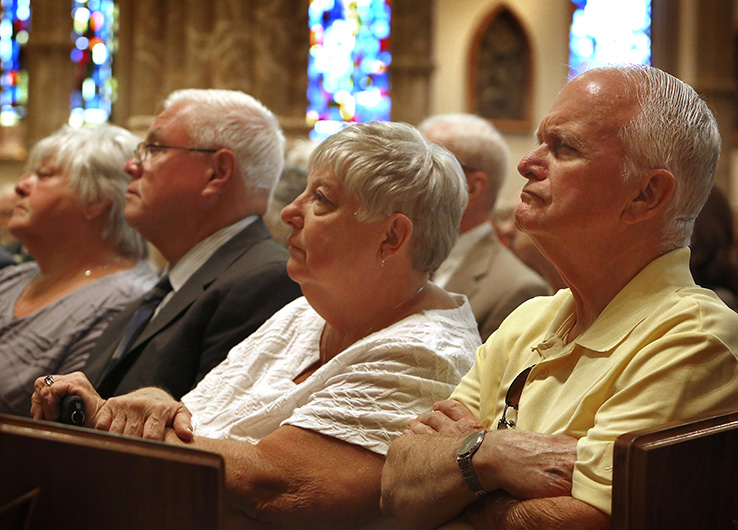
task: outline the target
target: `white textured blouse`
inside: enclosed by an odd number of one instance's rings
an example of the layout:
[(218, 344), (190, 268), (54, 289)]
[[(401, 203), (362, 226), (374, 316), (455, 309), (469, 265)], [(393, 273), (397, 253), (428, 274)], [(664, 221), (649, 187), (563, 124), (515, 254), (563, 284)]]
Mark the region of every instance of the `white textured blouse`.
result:
[(481, 342), (469, 303), (463, 295), (453, 295), (460, 306), (454, 309), (422, 311), (356, 342), (316, 371), (299, 385), (292, 381), (319, 359), (319, 342), (325, 322), (302, 297), (283, 308), (247, 339), (233, 348), (224, 361), (207, 375), (183, 400), (193, 415), (195, 435), (213, 438), (231, 438), (255, 443), (284, 424), (305, 428), (385, 455), (390, 442), (406, 428), (408, 420), (429, 410), (435, 401), (447, 398), (474, 361), (475, 351)]

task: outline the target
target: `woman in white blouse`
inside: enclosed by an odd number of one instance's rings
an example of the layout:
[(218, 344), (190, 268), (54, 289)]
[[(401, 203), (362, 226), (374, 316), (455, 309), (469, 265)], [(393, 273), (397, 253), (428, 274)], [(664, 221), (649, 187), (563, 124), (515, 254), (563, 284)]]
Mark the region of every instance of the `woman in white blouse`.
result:
[(59, 398), (71, 392), (83, 396), (87, 405), (89, 427), (183, 443), (221, 453), (226, 458), (229, 524), (246, 529), (260, 522), (283, 528), (362, 528), (382, 524), (379, 503), (381, 469), (389, 442), (403, 431), (409, 419), (429, 409), (435, 400), (446, 398), (473, 361), (473, 353), (480, 341), (473, 315), (464, 296), (449, 294), (429, 282), (429, 274), (444, 260), (455, 239), (467, 196), (463, 172), (452, 154), (429, 142), (408, 124), (374, 123), (351, 126), (324, 141), (312, 154), (307, 190), (281, 212), (284, 221), (290, 225), (288, 273), (301, 287), (305, 296), (284, 308), (229, 354), (180, 404), (158, 389), (146, 389), (105, 401), (99, 398), (82, 374), (36, 381), (34, 417), (57, 419)]

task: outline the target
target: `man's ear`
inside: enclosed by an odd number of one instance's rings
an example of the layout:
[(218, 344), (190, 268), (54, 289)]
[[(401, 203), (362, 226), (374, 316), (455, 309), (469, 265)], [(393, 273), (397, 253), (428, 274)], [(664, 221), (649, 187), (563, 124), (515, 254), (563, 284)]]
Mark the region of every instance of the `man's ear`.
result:
[(383, 240), (380, 246), (380, 259), (384, 260), (396, 254), (408, 245), (413, 232), (413, 225), (411, 220), (403, 214), (397, 213), (392, 216), (388, 226)]
[(483, 198), (486, 196), (488, 185), (489, 187), (489, 178), (486, 173), (478, 170), (466, 174), (468, 188), (469, 202), (472, 202), (478, 199)]
[(211, 167), (211, 176), (202, 193), (207, 196), (219, 193), (228, 185), (232, 178), (239, 178), (236, 174), (236, 169), (237, 165), (234, 153), (228, 149), (219, 149), (213, 156), (213, 163)]
[(670, 171), (662, 168), (647, 170), (640, 180), (640, 187), (636, 196), (628, 202), (624, 210), (622, 216), (623, 221), (630, 224), (634, 224), (653, 217), (666, 208), (675, 193), (676, 187), (676, 179)]

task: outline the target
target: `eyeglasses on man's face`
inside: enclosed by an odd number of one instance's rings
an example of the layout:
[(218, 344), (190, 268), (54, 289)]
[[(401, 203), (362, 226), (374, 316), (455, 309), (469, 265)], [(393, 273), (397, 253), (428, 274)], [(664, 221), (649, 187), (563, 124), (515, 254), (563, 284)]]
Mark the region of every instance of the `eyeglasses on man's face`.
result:
[(517, 411), (519, 407), (520, 398), (530, 372), (535, 365), (531, 365), (517, 375), (510, 385), (506, 394), (505, 401), (505, 406), (501, 418), (498, 422), (497, 427), (498, 430), (502, 429), (515, 428), (516, 424), (516, 420), (511, 420), (507, 419), (507, 414), (510, 407), (516, 411)]
[(140, 142), (134, 151), (134, 156), (137, 162), (141, 163), (146, 160), (149, 155), (153, 152), (158, 152), (159, 150), (172, 149), (184, 150), (189, 151), (198, 152), (215, 153), (219, 149), (201, 148), (178, 146), (164, 145), (144, 142)]

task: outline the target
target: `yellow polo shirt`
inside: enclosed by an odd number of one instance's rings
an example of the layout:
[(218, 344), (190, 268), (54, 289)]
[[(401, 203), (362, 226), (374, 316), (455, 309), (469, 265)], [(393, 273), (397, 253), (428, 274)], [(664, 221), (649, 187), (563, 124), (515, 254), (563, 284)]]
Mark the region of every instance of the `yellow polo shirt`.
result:
[(488, 428), (494, 429), (501, 416), (506, 393), (516, 374), (535, 363), (522, 393), (517, 420), (517, 429), (554, 434), (566, 434), (579, 438), (573, 481), (573, 496), (607, 513), (611, 512), (612, 459), (614, 441), (620, 434), (727, 408), (738, 409), (738, 315), (722, 303), (713, 292), (696, 286), (689, 271), (689, 248), (680, 248), (660, 257), (646, 267), (614, 298), (588, 330), (567, 345), (563, 341), (573, 319), (573, 297), (567, 288), (550, 297), (534, 299), (519, 306), (477, 352), (476, 363), (450, 396), (467, 406)]

